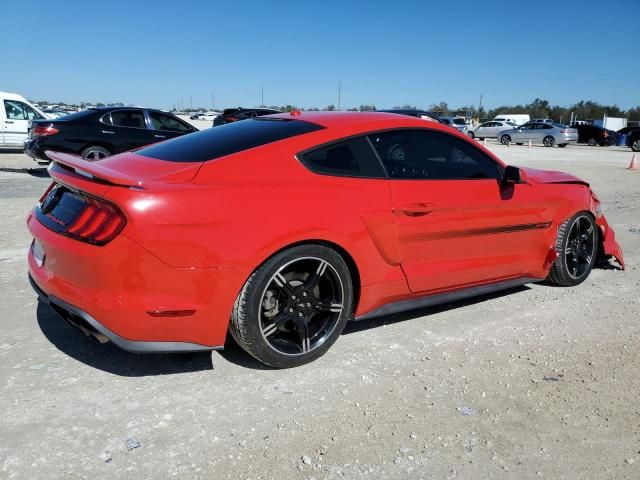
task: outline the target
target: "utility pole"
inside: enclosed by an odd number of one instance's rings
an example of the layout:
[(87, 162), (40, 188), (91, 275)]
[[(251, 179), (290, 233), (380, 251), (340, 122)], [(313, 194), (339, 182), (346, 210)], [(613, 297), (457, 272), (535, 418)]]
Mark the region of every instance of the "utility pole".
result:
[(338, 84), (338, 95), (337, 110), (339, 111), (341, 107), (341, 81), (339, 81)]
[(483, 94), (481, 94), (480, 97), (478, 112), (478, 120), (480, 120), (480, 112), (482, 109)]

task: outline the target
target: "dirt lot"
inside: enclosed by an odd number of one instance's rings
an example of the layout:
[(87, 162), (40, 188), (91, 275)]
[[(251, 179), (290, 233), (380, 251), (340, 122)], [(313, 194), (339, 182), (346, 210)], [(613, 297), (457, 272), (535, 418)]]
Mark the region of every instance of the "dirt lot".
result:
[[(234, 347), (220, 353), (161, 356), (138, 356), (96, 343), (66, 324), (46, 306), (39, 304), (26, 279), (25, 255), (30, 241), (23, 218), (49, 183), (44, 170), (24, 171), (33, 164), (21, 154), (0, 154), (0, 332), (0, 478), (48, 479), (97, 478), (317, 479), (364, 478), (378, 479), (531, 478), (564, 479), (640, 478), (640, 269), (640, 171), (625, 170), (631, 158), (630, 149), (569, 146), (565, 149), (490, 145), (507, 163), (568, 171), (589, 181), (604, 203), (606, 215), (617, 233), (628, 263), (628, 270), (598, 269), (580, 287), (564, 289), (538, 284), (487, 297), (351, 325), (326, 356), (307, 366), (285, 371), (264, 369)], [(141, 447), (127, 451), (126, 439), (136, 439)]]

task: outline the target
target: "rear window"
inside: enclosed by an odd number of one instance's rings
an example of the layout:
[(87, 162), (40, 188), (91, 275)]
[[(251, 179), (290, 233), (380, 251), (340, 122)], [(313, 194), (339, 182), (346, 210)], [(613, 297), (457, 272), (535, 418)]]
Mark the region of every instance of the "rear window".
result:
[(320, 130), (325, 127), (309, 122), (291, 119), (267, 118), (256, 118), (248, 120), (218, 126), (195, 133), (186, 135), (138, 150), (137, 154), (147, 157), (176, 162), (203, 162), (295, 136)]
[(386, 178), (386, 174), (367, 139), (361, 137), (332, 144), (303, 154), (299, 156), (303, 164), (313, 172), (326, 175), (369, 178)]
[(453, 120), (453, 124), (454, 123), (458, 125), (466, 125), (466, 123), (463, 119), (457, 118)]

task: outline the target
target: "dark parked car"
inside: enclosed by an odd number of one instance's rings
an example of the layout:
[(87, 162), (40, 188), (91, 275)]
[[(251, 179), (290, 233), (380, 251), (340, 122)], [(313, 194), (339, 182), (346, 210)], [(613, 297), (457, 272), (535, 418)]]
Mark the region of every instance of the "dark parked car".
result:
[(232, 108), (224, 109), (222, 114), (214, 118), (213, 126), (216, 126), (257, 117), (261, 116), (281, 113), (280, 111), (267, 108), (245, 108), (240, 107), (236, 108)]
[(412, 116), (415, 117), (438, 122), (439, 123), (444, 123), (437, 114), (427, 111), (422, 110), (404, 109), (391, 109), (387, 110), (378, 110), (379, 112), (388, 113), (392, 113)]
[(578, 143), (585, 143), (592, 146), (598, 145), (605, 146), (615, 145), (617, 136), (615, 131), (610, 130), (594, 125), (581, 125), (577, 124), (572, 127), (578, 131)]
[(169, 113), (150, 109), (114, 107), (101, 107), (86, 110), (55, 119), (33, 120), (29, 133), (29, 137), (25, 144), (25, 152), (39, 163), (50, 162), (45, 153), (46, 150), (58, 151), (78, 155), (85, 159), (96, 160), (171, 138), (198, 131), (195, 127)]
[(636, 129), (629, 133), (627, 138), (626, 145), (630, 147), (634, 152), (640, 152), (640, 129)]
[(617, 135), (628, 135), (632, 132), (636, 130), (640, 130), (640, 126), (627, 126), (617, 131)]

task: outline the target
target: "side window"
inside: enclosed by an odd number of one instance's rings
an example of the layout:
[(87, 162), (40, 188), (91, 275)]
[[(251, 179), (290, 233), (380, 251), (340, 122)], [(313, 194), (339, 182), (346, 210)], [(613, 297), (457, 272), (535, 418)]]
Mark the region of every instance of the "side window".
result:
[(366, 138), (362, 137), (336, 143), (303, 154), (298, 157), (306, 167), (315, 173), (338, 176), (373, 178), (386, 178), (385, 173), (369, 143)]
[(153, 128), (153, 129), (158, 130), (172, 131), (185, 132), (189, 132), (190, 130), (188, 127), (173, 117), (159, 112), (150, 111), (149, 114)]
[(41, 119), (45, 118), (34, 109), (28, 105), (26, 104), (22, 104), (23, 108), (28, 120)]
[(108, 113), (101, 117), (100, 121), (105, 124), (108, 125), (112, 125), (111, 113)]
[(24, 111), (22, 102), (10, 100), (5, 100), (4, 105), (7, 119), (14, 120), (27, 120), (26, 114)]
[(111, 112), (112, 125), (117, 126), (135, 128), (146, 128), (144, 116), (143, 112), (140, 110), (119, 110)]
[(475, 179), (494, 179), (501, 178), (501, 169), (492, 159), (471, 144), (445, 133), (433, 131), (402, 130), (371, 134), (370, 139), (383, 162), (390, 177), (397, 179), (423, 179), (446, 180)]

